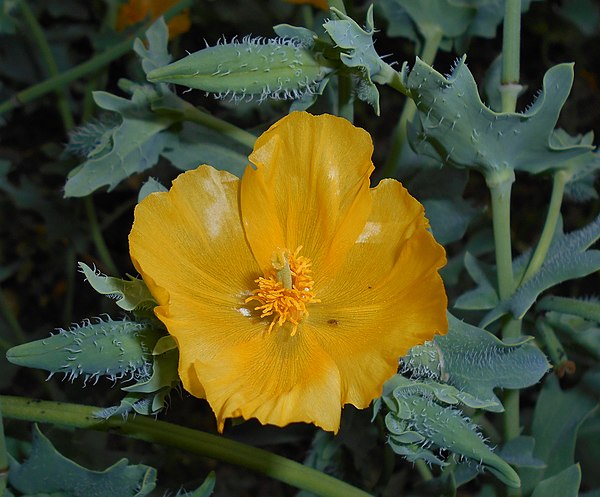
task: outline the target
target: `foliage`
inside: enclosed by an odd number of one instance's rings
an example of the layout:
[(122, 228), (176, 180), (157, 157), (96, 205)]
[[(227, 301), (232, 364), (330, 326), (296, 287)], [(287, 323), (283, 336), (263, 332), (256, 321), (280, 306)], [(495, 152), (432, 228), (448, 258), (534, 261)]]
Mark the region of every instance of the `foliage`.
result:
[[(381, 0), (373, 5), (334, 0), (328, 13), (316, 9), (314, 2), (212, 2), (210, 6), (186, 0), (162, 5), (165, 17), (117, 32), (116, 19), (123, 0), (84, 3), (73, 0), (0, 0), (0, 325), (0, 389), (23, 400), (21, 409), (4, 411), (0, 403), (0, 496), (176, 495), (293, 495), (276, 480), (300, 487), (300, 495), (361, 495), (558, 497), (598, 495), (600, 345), (598, 173), (600, 166), (593, 132), (600, 132), (600, 109), (593, 47), (598, 43), (600, 10), (591, 0), (568, 0), (560, 4), (529, 0)], [(250, 421), (228, 424), (225, 435), (242, 441), (233, 457), (204, 433), (216, 429), (207, 403), (182, 395), (178, 344), (155, 314), (157, 288), (137, 276), (126, 247), (135, 205), (156, 192), (165, 192), (178, 174), (206, 163), (241, 178), (257, 136), (288, 112), (307, 109), (358, 121), (374, 138), (376, 177), (396, 177), (424, 206), (432, 233), (446, 249), (449, 263), (442, 272), (448, 295), (448, 333), (409, 349), (369, 412), (346, 407), (338, 435), (297, 424), (277, 429)], [(192, 26), (185, 34), (169, 32), (169, 19), (188, 11)], [(117, 438), (91, 433), (122, 417)], [(36, 406), (36, 398), (51, 398), (61, 419)], [(157, 417), (174, 421), (166, 438), (156, 426)], [(93, 404), (89, 416), (77, 418), (75, 404)], [(197, 460), (190, 451), (235, 466)], [(221, 272), (236, 271), (236, 260)], [(258, 472), (240, 472), (235, 464)]]

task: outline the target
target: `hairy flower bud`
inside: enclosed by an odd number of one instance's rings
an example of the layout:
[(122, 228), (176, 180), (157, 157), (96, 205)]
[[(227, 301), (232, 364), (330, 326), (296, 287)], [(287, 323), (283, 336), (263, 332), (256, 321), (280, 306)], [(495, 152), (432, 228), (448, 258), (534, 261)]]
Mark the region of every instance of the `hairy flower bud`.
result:
[(296, 99), (317, 91), (320, 83), (330, 70), (320, 65), (306, 45), (295, 39), (289, 38), (264, 39), (245, 36), (242, 41), (234, 40), (230, 43), (222, 43), (203, 49), (169, 65), (151, 71), (147, 76), (149, 81), (154, 82), (174, 83), (214, 94), (218, 98), (229, 98), (234, 101), (251, 100), (258, 97), (259, 103), (268, 98), (279, 99)]

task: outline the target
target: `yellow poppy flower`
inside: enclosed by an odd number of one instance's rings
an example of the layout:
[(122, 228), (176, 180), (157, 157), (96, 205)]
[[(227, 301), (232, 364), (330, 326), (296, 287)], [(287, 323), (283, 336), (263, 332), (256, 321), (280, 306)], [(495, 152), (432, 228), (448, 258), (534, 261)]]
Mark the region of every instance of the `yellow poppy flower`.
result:
[(179, 372), (185, 390), (198, 397), (207, 399), (216, 416), (220, 432), (227, 418), (240, 417), (280, 426), (295, 422), (308, 422), (337, 433), (342, 406), (348, 403), (363, 409), (381, 394), (383, 383), (397, 371), (398, 359), (412, 347), (447, 331), (445, 290), (437, 270), (445, 264), (445, 251), (431, 236), (423, 207), (396, 180), (383, 180), (376, 188), (370, 189), (372, 143), (369, 134), (339, 117), (295, 112), (283, 118), (258, 138), (242, 179), (205, 165), (178, 176), (169, 192), (151, 194), (138, 205), (129, 239), (132, 261), (158, 302), (155, 313), (178, 343), (180, 355)]
[(326, 0), (285, 0), (289, 3), (298, 4), (309, 4), (321, 9), (324, 10), (328, 11), (329, 9), (328, 1)]
[[(157, 19), (169, 9), (179, 2), (176, 0), (130, 0), (127, 4), (120, 6), (117, 17), (116, 26), (117, 31), (121, 31), (144, 20), (147, 17), (153, 20)], [(169, 29), (169, 38), (173, 38), (188, 31), (191, 25), (189, 13), (189, 10), (185, 10), (171, 19), (167, 24)]]

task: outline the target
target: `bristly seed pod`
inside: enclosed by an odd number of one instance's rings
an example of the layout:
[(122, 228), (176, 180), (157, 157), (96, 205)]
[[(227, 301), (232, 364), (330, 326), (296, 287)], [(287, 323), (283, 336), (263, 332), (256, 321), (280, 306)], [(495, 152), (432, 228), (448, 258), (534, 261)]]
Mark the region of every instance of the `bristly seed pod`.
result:
[(100, 376), (106, 376), (112, 380), (125, 379), (138, 380), (150, 377), (152, 369), (151, 364), (152, 350), (161, 334), (149, 325), (128, 320), (114, 321), (109, 318), (106, 322), (100, 319), (95, 324), (87, 320), (81, 325), (68, 330), (60, 329), (59, 333), (48, 338), (27, 343), (11, 348), (5, 356), (12, 363), (22, 366), (47, 370), (51, 376), (55, 373), (62, 373), (71, 381), (80, 376), (84, 376), (84, 381), (90, 380), (97, 381)]
[(219, 43), (215, 46), (205, 48), (169, 65), (155, 69), (146, 75), (148, 80), (155, 83), (173, 83), (204, 91), (219, 98), (228, 98), (234, 101), (250, 101), (256, 98), (261, 102), (268, 98), (277, 99), (297, 99), (309, 94), (313, 94), (319, 90), (319, 84), (326, 76), (330, 69), (319, 64), (305, 43), (293, 38), (253, 38), (246, 36), (241, 41), (233, 40), (229, 43)]

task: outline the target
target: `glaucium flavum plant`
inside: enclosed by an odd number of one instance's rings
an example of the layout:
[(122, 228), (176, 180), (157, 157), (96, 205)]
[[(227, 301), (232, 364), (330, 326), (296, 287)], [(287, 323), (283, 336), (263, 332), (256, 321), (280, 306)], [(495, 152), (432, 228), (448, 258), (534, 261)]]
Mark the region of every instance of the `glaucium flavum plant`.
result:
[(423, 207), (396, 180), (385, 180), (370, 190), (372, 142), (368, 133), (335, 116), (294, 112), (276, 123), (258, 139), (242, 179), (206, 165), (177, 177), (170, 191), (150, 194), (137, 206), (129, 241), (132, 260), (159, 305), (153, 310), (179, 345), (179, 375), (187, 392), (208, 399), (222, 432), (226, 418), (243, 417), (281, 426), (298, 421), (313, 423), (332, 432), (338, 432), (342, 405), (350, 404), (363, 409), (382, 393), (383, 383), (397, 372), (399, 358), (411, 348), (447, 331), (446, 296), (438, 271), (445, 263), (445, 251), (430, 234)]

